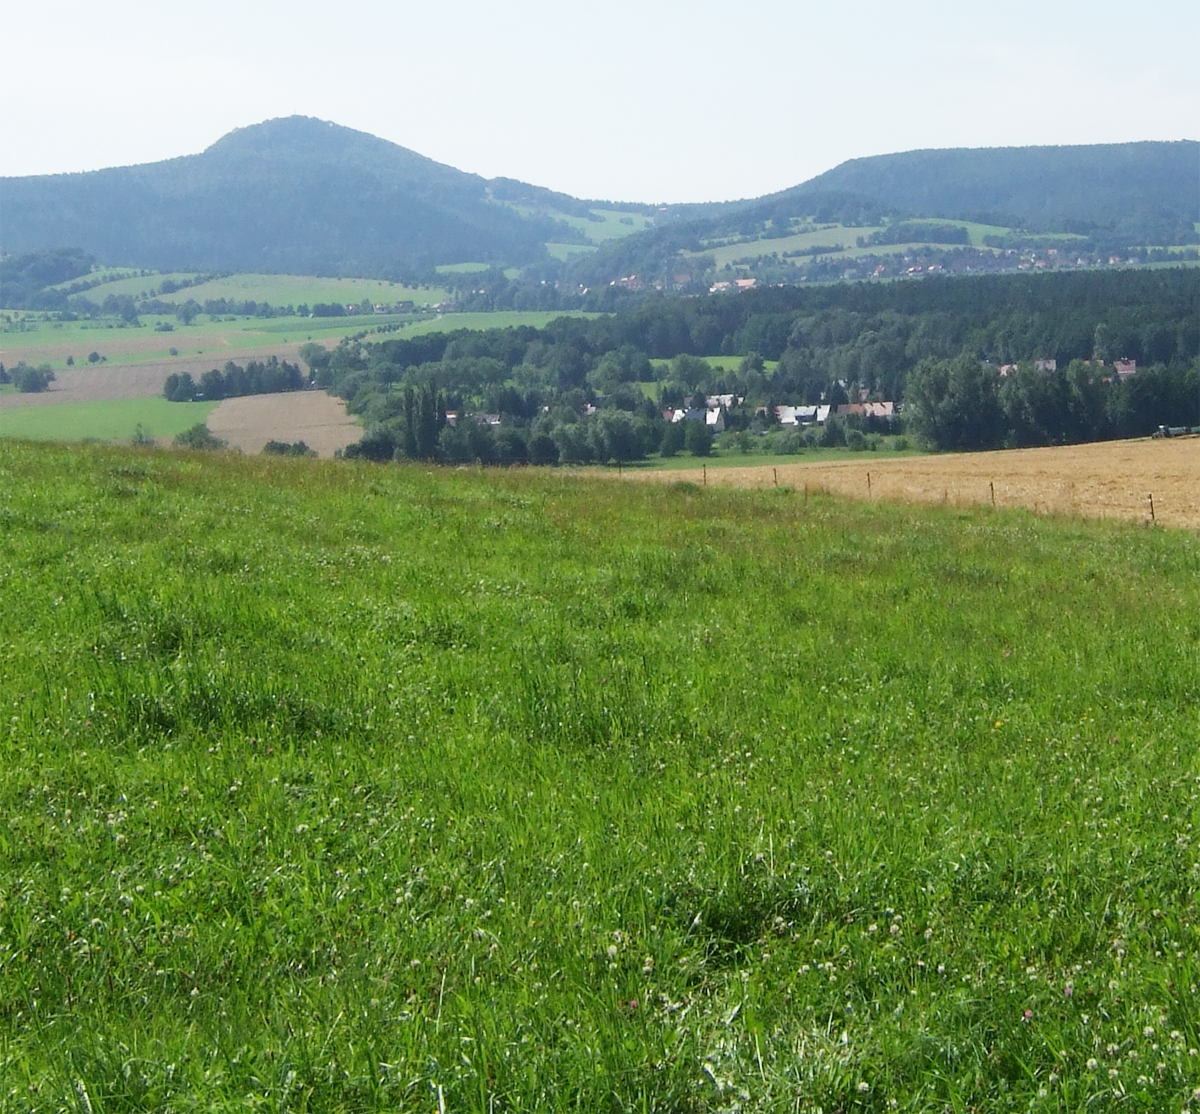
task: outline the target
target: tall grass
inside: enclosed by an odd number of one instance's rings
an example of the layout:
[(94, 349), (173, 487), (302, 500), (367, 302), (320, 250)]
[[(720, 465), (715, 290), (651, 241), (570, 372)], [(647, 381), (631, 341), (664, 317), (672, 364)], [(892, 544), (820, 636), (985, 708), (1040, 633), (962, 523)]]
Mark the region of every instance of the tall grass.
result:
[(1187, 1109), (1200, 1082), (1196, 909), (1200, 696), (1200, 542), (1192, 535), (987, 510), (922, 509), (524, 473), (450, 471), (0, 442), (0, 684), (7, 710), (0, 762), (0, 1110), (95, 1110), (994, 1110)]

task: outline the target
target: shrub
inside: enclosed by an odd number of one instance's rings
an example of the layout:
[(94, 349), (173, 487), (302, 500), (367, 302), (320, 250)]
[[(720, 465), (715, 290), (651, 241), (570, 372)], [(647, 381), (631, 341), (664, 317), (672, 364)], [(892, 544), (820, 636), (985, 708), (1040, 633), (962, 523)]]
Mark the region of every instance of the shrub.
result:
[(175, 447), (196, 450), (213, 450), (226, 448), (228, 443), (212, 434), (205, 423), (198, 423), (191, 428), (176, 436), (173, 443)]
[(314, 457), (318, 455), (315, 450), (309, 448), (303, 440), (292, 443), (288, 443), (276, 440), (269, 440), (264, 446), (262, 451), (267, 454), (308, 457)]

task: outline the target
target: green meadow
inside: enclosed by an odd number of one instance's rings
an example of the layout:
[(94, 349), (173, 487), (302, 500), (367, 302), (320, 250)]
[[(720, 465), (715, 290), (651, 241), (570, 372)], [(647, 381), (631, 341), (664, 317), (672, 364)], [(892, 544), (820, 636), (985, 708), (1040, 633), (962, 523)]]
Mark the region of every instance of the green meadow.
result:
[[(582, 314), (545, 311), (500, 311), (492, 313), (459, 313), (431, 315), (373, 315), (317, 318), (299, 317), (263, 318), (242, 316), (211, 319), (206, 315), (187, 326), (170, 317), (142, 316), (140, 326), (127, 326), (112, 318), (69, 322), (51, 320), (48, 315), (27, 313), (0, 331), (0, 360), (11, 367), (20, 359), (32, 364), (49, 363), (54, 370), (65, 368), (70, 357), (76, 366), (86, 366), (89, 353), (95, 350), (109, 365), (194, 360), (198, 355), (223, 363), (229, 352), (278, 349), (282, 345), (319, 341), (331, 346), (342, 338), (389, 328), (406, 335), (463, 328), (482, 329), (524, 325), (541, 327), (557, 317)], [(156, 324), (171, 324), (171, 331), (157, 331)]]
[(1193, 1111), (1200, 1085), (1197, 896), (1200, 875), (1200, 540), (1192, 534), (979, 509), (917, 508), (540, 472), (457, 470), (3, 441), (0, 445), (0, 692), (0, 1107), (6, 1111), (804, 1111)]
[(84, 402), (12, 407), (0, 410), (0, 437), (39, 440), (79, 441), (86, 440), (129, 440), (137, 436), (153, 438), (170, 438), (205, 420), (218, 403), (212, 402), (172, 403), (159, 397), (134, 399), (107, 399)]
[[(135, 273), (119, 269), (98, 269), (86, 278), (106, 280), (82, 293), (93, 301), (101, 301), (109, 295), (127, 295), (138, 299), (156, 297), (163, 301), (181, 304), (192, 298), (200, 303), (212, 299), (265, 302), (275, 306), (325, 303), (356, 304), (366, 298), (373, 303), (411, 300), (418, 306), (443, 302), (449, 298), (449, 292), (441, 287), (408, 285), (381, 280), (369, 279), (245, 273), (226, 276), (163, 294), (154, 294), (167, 279), (176, 283), (195, 279), (195, 272)], [(59, 286), (67, 287), (81, 280), (72, 280)]]

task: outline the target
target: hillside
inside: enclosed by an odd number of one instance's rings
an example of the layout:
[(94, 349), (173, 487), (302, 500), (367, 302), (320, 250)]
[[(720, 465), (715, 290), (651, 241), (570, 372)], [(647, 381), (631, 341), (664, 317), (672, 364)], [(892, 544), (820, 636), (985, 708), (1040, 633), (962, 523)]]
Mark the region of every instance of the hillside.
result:
[(573, 237), (569, 226), (492, 201), (488, 182), (364, 133), (304, 117), (291, 117), (233, 131), (202, 153), (158, 163), (75, 174), (2, 179), (4, 202), (3, 251), (16, 252), (66, 245), (83, 248), (109, 265), (230, 271), (395, 275), (410, 274), (432, 265), (473, 259), (525, 263), (543, 254), (546, 239)]
[[(442, 268), (537, 267), (533, 279), (569, 278), (591, 286), (625, 275), (673, 270), (680, 257), (757, 240), (775, 241), (832, 227), (860, 229), (895, 244), (883, 226), (911, 217), (985, 222), (1000, 234), (1052, 233), (1088, 237), (1098, 255), (1125, 246), (1195, 244), (1200, 213), (1200, 144), (1191, 141), (1069, 147), (929, 150), (856, 159), (791, 189), (755, 199), (702, 205), (615, 204), (583, 200), (510, 179), (487, 179), (455, 169), (368, 134), (306, 117), (289, 117), (233, 131), (202, 153), (151, 164), (76, 174), (0, 179), (5, 204), (0, 249), (7, 254), (73, 247), (113, 267), (413, 278)], [(744, 254), (785, 254), (791, 245), (773, 242)], [(917, 228), (917, 242), (940, 241)], [(689, 263), (682, 270), (699, 274), (704, 264)], [(796, 276), (781, 272), (767, 281), (786, 281)], [(813, 254), (802, 244), (791, 255)]]
[(782, 488), (753, 492), (569, 478), (530, 468), (503, 473), (0, 442), (6, 605), (0, 614), (8, 720), (0, 750), (0, 1067), (6, 1112), (278, 1109), (322, 1111), (727, 1111), (1184, 1110), (1196, 1080), (1197, 857), (1197, 545), (1188, 533), (998, 509), (893, 507)]
[(850, 160), (788, 192), (798, 198), (835, 191), (853, 192), (893, 209), (923, 216), (977, 220), (987, 223), (1025, 226), (1037, 231), (1086, 233), (1104, 227), (1146, 243), (1194, 242), (1194, 223), (1200, 220), (1200, 142), (1182, 141), (1076, 146), (922, 150)]

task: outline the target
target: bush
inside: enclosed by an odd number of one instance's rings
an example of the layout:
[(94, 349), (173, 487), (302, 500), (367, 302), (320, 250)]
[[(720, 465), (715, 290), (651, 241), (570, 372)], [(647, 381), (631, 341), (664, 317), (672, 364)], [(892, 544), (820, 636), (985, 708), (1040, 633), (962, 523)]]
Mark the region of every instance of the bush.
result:
[(275, 440), (270, 440), (264, 445), (263, 452), (268, 454), (307, 457), (317, 457), (316, 451), (309, 448), (303, 440), (292, 443), (287, 443)]
[(176, 448), (182, 448), (194, 450), (214, 450), (226, 448), (228, 443), (212, 434), (205, 423), (198, 423), (191, 428), (175, 437), (173, 443)]
[(857, 429), (850, 429), (846, 435), (846, 445), (852, 451), (859, 452), (864, 450), (867, 446), (865, 437), (861, 430)]

